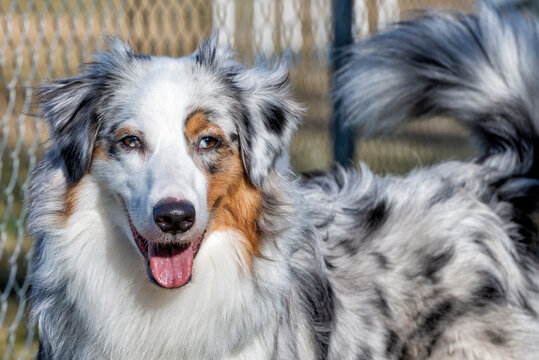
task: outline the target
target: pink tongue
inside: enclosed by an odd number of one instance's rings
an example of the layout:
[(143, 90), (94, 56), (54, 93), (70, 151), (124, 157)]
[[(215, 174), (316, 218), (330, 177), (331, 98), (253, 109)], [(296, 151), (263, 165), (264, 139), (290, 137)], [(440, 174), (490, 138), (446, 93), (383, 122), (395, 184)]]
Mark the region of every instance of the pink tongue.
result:
[(156, 281), (162, 286), (166, 288), (176, 288), (185, 285), (189, 280), (191, 276), (194, 256), (197, 241), (189, 244), (187, 247), (181, 248), (174, 246), (167, 246), (159, 245), (150, 242), (148, 248), (149, 260), (150, 269)]

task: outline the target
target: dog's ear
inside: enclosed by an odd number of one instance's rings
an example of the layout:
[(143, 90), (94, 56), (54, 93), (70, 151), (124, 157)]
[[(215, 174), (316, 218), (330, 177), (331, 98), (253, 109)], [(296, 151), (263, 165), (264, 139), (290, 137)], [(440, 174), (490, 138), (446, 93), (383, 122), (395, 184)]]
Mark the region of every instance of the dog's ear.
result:
[(65, 163), (67, 178), (70, 183), (76, 183), (82, 178), (89, 168), (96, 138), (100, 129), (102, 117), (101, 112), (107, 97), (107, 93), (112, 88), (111, 84), (115, 79), (116, 75), (121, 73), (120, 67), (133, 58), (134, 54), (129, 46), (115, 38), (108, 38), (109, 50), (101, 53), (97, 54), (94, 61), (85, 65), (82, 73), (71, 78), (55, 80), (39, 89), (40, 116), (48, 122), (52, 146), (58, 150)]
[(70, 183), (75, 183), (79, 181), (89, 168), (93, 147), (100, 125), (96, 110), (99, 105), (99, 90), (90, 80), (89, 74), (86, 72), (75, 77), (66, 79), (56, 80), (40, 89), (41, 115), (48, 122), (52, 144), (59, 152), (64, 161), (67, 173), (67, 178)]
[(275, 166), (276, 159), (287, 152), (293, 134), (301, 117), (302, 111), (301, 107), (291, 99), (291, 90), (288, 81), (288, 68), (282, 64), (272, 68), (257, 66), (250, 68), (245, 67), (233, 59), (233, 53), (226, 48), (218, 46), (218, 37), (215, 31), (209, 38), (201, 43), (198, 49), (194, 54), (196, 62), (200, 65), (214, 72), (224, 83), (229, 94), (236, 99), (236, 104), (233, 108), (228, 109), (236, 120), (236, 124), (244, 167), (252, 183), (259, 188), (263, 188), (269, 174)]
[(286, 156), (293, 135), (301, 118), (303, 111), (299, 104), (292, 100), (290, 86), (288, 82), (288, 68), (282, 64), (274, 68), (256, 67), (240, 71), (234, 76), (235, 82), (240, 90), (241, 103), (238, 115), (238, 130), (243, 164), (252, 183), (259, 188), (263, 188), (269, 173), (275, 168), (276, 160), (281, 156)]

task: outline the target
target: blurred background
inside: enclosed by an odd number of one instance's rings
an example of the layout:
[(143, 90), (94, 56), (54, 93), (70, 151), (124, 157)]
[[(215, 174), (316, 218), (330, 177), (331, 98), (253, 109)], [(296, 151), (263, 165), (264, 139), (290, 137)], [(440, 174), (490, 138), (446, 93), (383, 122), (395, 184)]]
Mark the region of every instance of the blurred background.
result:
[[(468, 12), (475, 8), (472, 0), (255, 0), (251, 1), (237, 0), (78, 0), (12, 1), (0, 0), (0, 359), (31, 359), (37, 350), (37, 336), (27, 323), (26, 298), (29, 282), (26, 276), (33, 243), (25, 233), (25, 212), (23, 197), (29, 174), (40, 158), (47, 143), (47, 128), (40, 120), (30, 116), (35, 93), (32, 87), (48, 79), (75, 75), (80, 64), (91, 60), (93, 52), (104, 47), (102, 34), (114, 34), (129, 42), (138, 52), (157, 55), (180, 56), (194, 51), (199, 41), (214, 29), (219, 29), (220, 42), (233, 48), (241, 61), (251, 64), (262, 58), (275, 60), (284, 57), (291, 69), (291, 79), (295, 96), (307, 109), (303, 125), (293, 140), (291, 151), (291, 164), (297, 172), (330, 168), (334, 161), (333, 146), (338, 150), (347, 147), (344, 161), (364, 162), (379, 173), (400, 173), (444, 159), (462, 159), (473, 155), (466, 133), (451, 119), (435, 119), (410, 125), (398, 134), (380, 139), (363, 139), (357, 134), (341, 133), (336, 140), (332, 130), (332, 112), (330, 78), (332, 70), (332, 45), (341, 39), (333, 35), (347, 33), (356, 41), (394, 21), (413, 17), (415, 9), (425, 8), (452, 9)], [(537, 1), (518, 1), (518, 6), (535, 8)]]

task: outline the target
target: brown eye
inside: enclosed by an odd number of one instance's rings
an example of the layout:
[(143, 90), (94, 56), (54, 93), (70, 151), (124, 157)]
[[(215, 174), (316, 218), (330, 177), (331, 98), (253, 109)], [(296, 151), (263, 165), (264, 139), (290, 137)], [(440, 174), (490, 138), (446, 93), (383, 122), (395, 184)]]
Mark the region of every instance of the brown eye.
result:
[(121, 139), (120, 142), (123, 146), (127, 148), (134, 149), (140, 148), (142, 147), (142, 143), (141, 142), (136, 136), (133, 136), (129, 135), (131, 136), (127, 136)]
[(197, 148), (205, 150), (213, 148), (218, 144), (218, 140), (216, 138), (210, 137), (206, 137), (202, 139), (201, 139)]

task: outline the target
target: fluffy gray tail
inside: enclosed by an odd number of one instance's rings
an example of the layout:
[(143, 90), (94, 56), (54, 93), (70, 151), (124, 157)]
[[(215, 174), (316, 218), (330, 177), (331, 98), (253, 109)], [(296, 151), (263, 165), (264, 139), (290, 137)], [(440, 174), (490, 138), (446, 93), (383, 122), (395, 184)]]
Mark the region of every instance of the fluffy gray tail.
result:
[(349, 123), (367, 134), (386, 132), (407, 121), (438, 115), (455, 117), (469, 128), (479, 147), (479, 162), (489, 166), (491, 175), (490, 181), (498, 197), (513, 203), (517, 209), (526, 213), (536, 209), (539, 192), (538, 136), (539, 122), (539, 29), (537, 23), (514, 9), (498, 10), (491, 5), (482, 2), (477, 16), (457, 13), (427, 13), (415, 20), (401, 23), (351, 48), (348, 53), (347, 66), (335, 77), (336, 96)]

